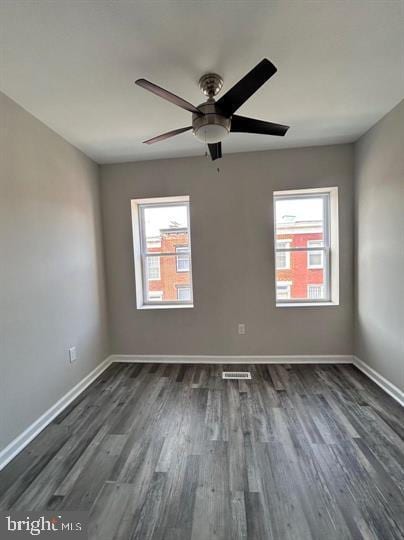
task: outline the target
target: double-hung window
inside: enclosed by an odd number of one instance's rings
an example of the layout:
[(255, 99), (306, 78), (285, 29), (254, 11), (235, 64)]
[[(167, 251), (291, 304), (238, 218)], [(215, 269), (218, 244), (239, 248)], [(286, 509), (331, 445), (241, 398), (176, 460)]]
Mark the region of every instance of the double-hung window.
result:
[(274, 227), (276, 302), (278, 306), (325, 304), (338, 304), (338, 293), (339, 289), (338, 272), (338, 188), (316, 189), (293, 190), (274, 193)]
[(132, 217), (134, 248), (135, 276), (137, 307), (140, 309), (170, 307), (193, 307), (192, 281), (191, 248), (191, 240), (189, 216), (189, 197), (169, 197), (150, 199), (138, 199), (132, 200)]

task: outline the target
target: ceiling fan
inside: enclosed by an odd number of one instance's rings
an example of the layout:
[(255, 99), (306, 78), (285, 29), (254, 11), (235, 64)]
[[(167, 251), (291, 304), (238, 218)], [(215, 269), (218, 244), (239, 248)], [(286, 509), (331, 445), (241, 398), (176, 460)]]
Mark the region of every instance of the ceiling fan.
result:
[(153, 144), (192, 129), (194, 134), (199, 140), (208, 145), (210, 155), (213, 161), (222, 157), (221, 141), (232, 132), (251, 133), (280, 136), (284, 136), (289, 128), (289, 126), (263, 121), (234, 114), (240, 106), (250, 98), (266, 81), (276, 73), (277, 69), (268, 59), (262, 59), (256, 66), (216, 102), (214, 98), (223, 87), (223, 79), (215, 73), (209, 73), (202, 76), (199, 81), (199, 87), (208, 99), (196, 107), (190, 103), (174, 94), (142, 78), (135, 81), (137, 85), (192, 113), (192, 125), (167, 132), (145, 141), (146, 144)]

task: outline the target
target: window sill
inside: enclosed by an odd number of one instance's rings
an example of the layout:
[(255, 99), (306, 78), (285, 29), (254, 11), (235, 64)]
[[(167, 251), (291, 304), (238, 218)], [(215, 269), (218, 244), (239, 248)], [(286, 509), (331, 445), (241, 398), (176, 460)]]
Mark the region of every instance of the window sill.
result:
[(194, 304), (174, 304), (162, 305), (160, 304), (156, 305), (147, 304), (136, 307), (139, 310), (145, 310), (166, 309), (179, 309), (190, 308), (194, 308)]
[(340, 304), (333, 302), (307, 302), (295, 303), (289, 302), (291, 303), (276, 303), (276, 307), (284, 308), (285, 307), (318, 307), (333, 306), (337, 306)]

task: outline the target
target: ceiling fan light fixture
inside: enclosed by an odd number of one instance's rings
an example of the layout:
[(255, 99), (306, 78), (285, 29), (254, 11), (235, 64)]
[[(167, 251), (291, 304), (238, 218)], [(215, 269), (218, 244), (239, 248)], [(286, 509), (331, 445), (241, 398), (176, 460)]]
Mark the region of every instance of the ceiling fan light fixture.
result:
[(231, 119), (222, 115), (217, 113), (215, 101), (209, 99), (208, 102), (200, 104), (198, 107), (202, 114), (193, 114), (193, 118), (192, 122), (193, 132), (197, 139), (206, 144), (212, 144), (220, 142), (229, 135), (231, 127)]
[(206, 124), (208, 125), (201, 126), (193, 131), (193, 132), (197, 139), (206, 144), (211, 144), (220, 142), (224, 139), (229, 135), (229, 130), (224, 126), (220, 124)]

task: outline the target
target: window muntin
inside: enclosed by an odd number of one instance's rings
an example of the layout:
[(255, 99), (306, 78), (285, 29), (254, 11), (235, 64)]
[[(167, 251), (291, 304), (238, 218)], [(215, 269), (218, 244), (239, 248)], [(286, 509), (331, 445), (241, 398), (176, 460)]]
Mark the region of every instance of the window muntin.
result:
[[(136, 200), (132, 200), (132, 218), (133, 222), (137, 303), (138, 308), (149, 307), (192, 307), (192, 284), (191, 247), (189, 217), (189, 197), (168, 197), (167, 198)], [(188, 292), (178, 296), (177, 286), (183, 286)]]
[[(275, 253), (276, 299), (278, 304), (297, 304), (331, 302), (331, 256), (330, 196), (336, 188), (320, 190), (294, 190), (289, 192), (274, 193)], [(290, 246), (283, 245), (287, 237)], [(309, 285), (317, 286), (317, 289), (309, 289)], [(279, 284), (290, 283), (288, 287)]]

